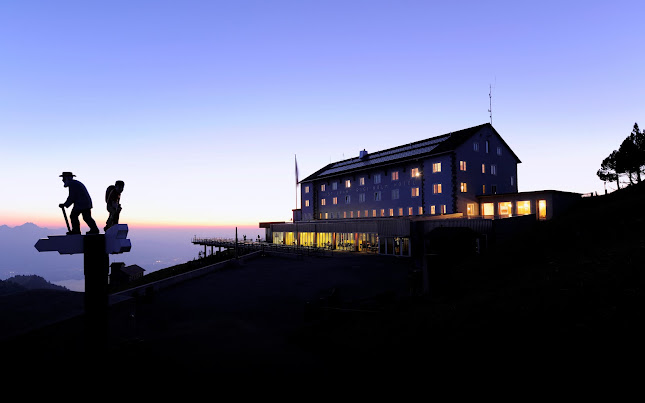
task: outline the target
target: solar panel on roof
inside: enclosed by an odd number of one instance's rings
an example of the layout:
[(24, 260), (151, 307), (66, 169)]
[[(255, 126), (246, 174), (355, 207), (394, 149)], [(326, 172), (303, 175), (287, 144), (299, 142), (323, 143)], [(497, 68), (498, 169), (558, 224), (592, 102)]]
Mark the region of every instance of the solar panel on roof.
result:
[(441, 136), (441, 137), (424, 140), (419, 142), (404, 146), (397, 147), (392, 149), (381, 151), (368, 155), (367, 159), (354, 158), (336, 163), (331, 167), (319, 173), (318, 176), (328, 175), (378, 164), (402, 158), (405, 158), (430, 152), (442, 142), (451, 136)]

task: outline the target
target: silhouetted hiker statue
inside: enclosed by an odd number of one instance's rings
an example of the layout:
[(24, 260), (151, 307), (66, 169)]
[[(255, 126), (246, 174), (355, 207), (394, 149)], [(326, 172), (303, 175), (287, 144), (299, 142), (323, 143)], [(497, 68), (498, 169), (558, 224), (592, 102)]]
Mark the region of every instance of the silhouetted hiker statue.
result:
[(116, 180), (115, 185), (110, 185), (106, 190), (105, 200), (107, 204), (107, 208), (109, 215), (104, 230), (107, 231), (112, 225), (118, 224), (120, 212), (122, 209), (120, 203), (120, 197), (122, 192), (124, 188), (124, 182), (120, 180)]
[(60, 208), (68, 207), (74, 204), (74, 206), (70, 214), (70, 220), (72, 224), (72, 228), (66, 235), (81, 234), (80, 229), (79, 215), (82, 214), (84, 222), (91, 228), (86, 234), (99, 234), (99, 230), (94, 220), (91, 215), (91, 210), (93, 206), (91, 198), (85, 186), (80, 182), (72, 178), (76, 176), (69, 172), (63, 172), (61, 176), (64, 186), (69, 188), (69, 195), (67, 199), (64, 203), (59, 204)]

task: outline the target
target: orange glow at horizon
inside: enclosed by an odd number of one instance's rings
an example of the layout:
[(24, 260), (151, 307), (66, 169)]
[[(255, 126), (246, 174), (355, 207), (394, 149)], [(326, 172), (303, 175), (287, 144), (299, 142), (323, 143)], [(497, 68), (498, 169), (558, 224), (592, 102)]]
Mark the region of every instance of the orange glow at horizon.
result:
[[(237, 227), (241, 229), (255, 229), (259, 228), (259, 222), (242, 221), (242, 222), (211, 223), (184, 221), (175, 221), (171, 220), (161, 221), (139, 220), (128, 220), (127, 222), (120, 220), (122, 224), (127, 224), (131, 227), (146, 228), (175, 228), (179, 229), (198, 228), (232, 228)], [(66, 225), (61, 211), (61, 216), (57, 218), (50, 215), (35, 216), (27, 218), (23, 216), (8, 214), (3, 214), (0, 218), (0, 225), (6, 225), (10, 227), (22, 226), (27, 223), (31, 223), (43, 228), (65, 228)], [(102, 217), (93, 217), (103, 233), (101, 222), (104, 221)], [(81, 230), (87, 226), (80, 217), (81, 226)]]

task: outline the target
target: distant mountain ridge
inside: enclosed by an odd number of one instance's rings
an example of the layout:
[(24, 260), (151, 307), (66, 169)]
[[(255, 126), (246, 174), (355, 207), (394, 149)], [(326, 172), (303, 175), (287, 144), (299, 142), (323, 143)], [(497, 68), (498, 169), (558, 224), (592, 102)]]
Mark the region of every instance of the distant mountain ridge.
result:
[(43, 289), (65, 291), (71, 291), (63, 286), (56, 285), (49, 282), (42, 277), (35, 275), (17, 275), (5, 280), (0, 280), (0, 296), (9, 295), (30, 290), (38, 290)]

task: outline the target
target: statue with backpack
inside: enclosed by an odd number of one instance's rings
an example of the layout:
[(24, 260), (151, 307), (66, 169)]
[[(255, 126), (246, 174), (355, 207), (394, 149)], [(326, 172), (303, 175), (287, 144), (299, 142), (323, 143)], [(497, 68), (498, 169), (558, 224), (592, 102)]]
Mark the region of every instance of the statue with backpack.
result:
[(120, 180), (117, 180), (114, 185), (111, 185), (106, 189), (105, 200), (109, 214), (104, 230), (106, 231), (112, 226), (118, 224), (120, 212), (122, 209), (120, 203), (120, 197), (122, 192), (124, 188), (124, 182)]

